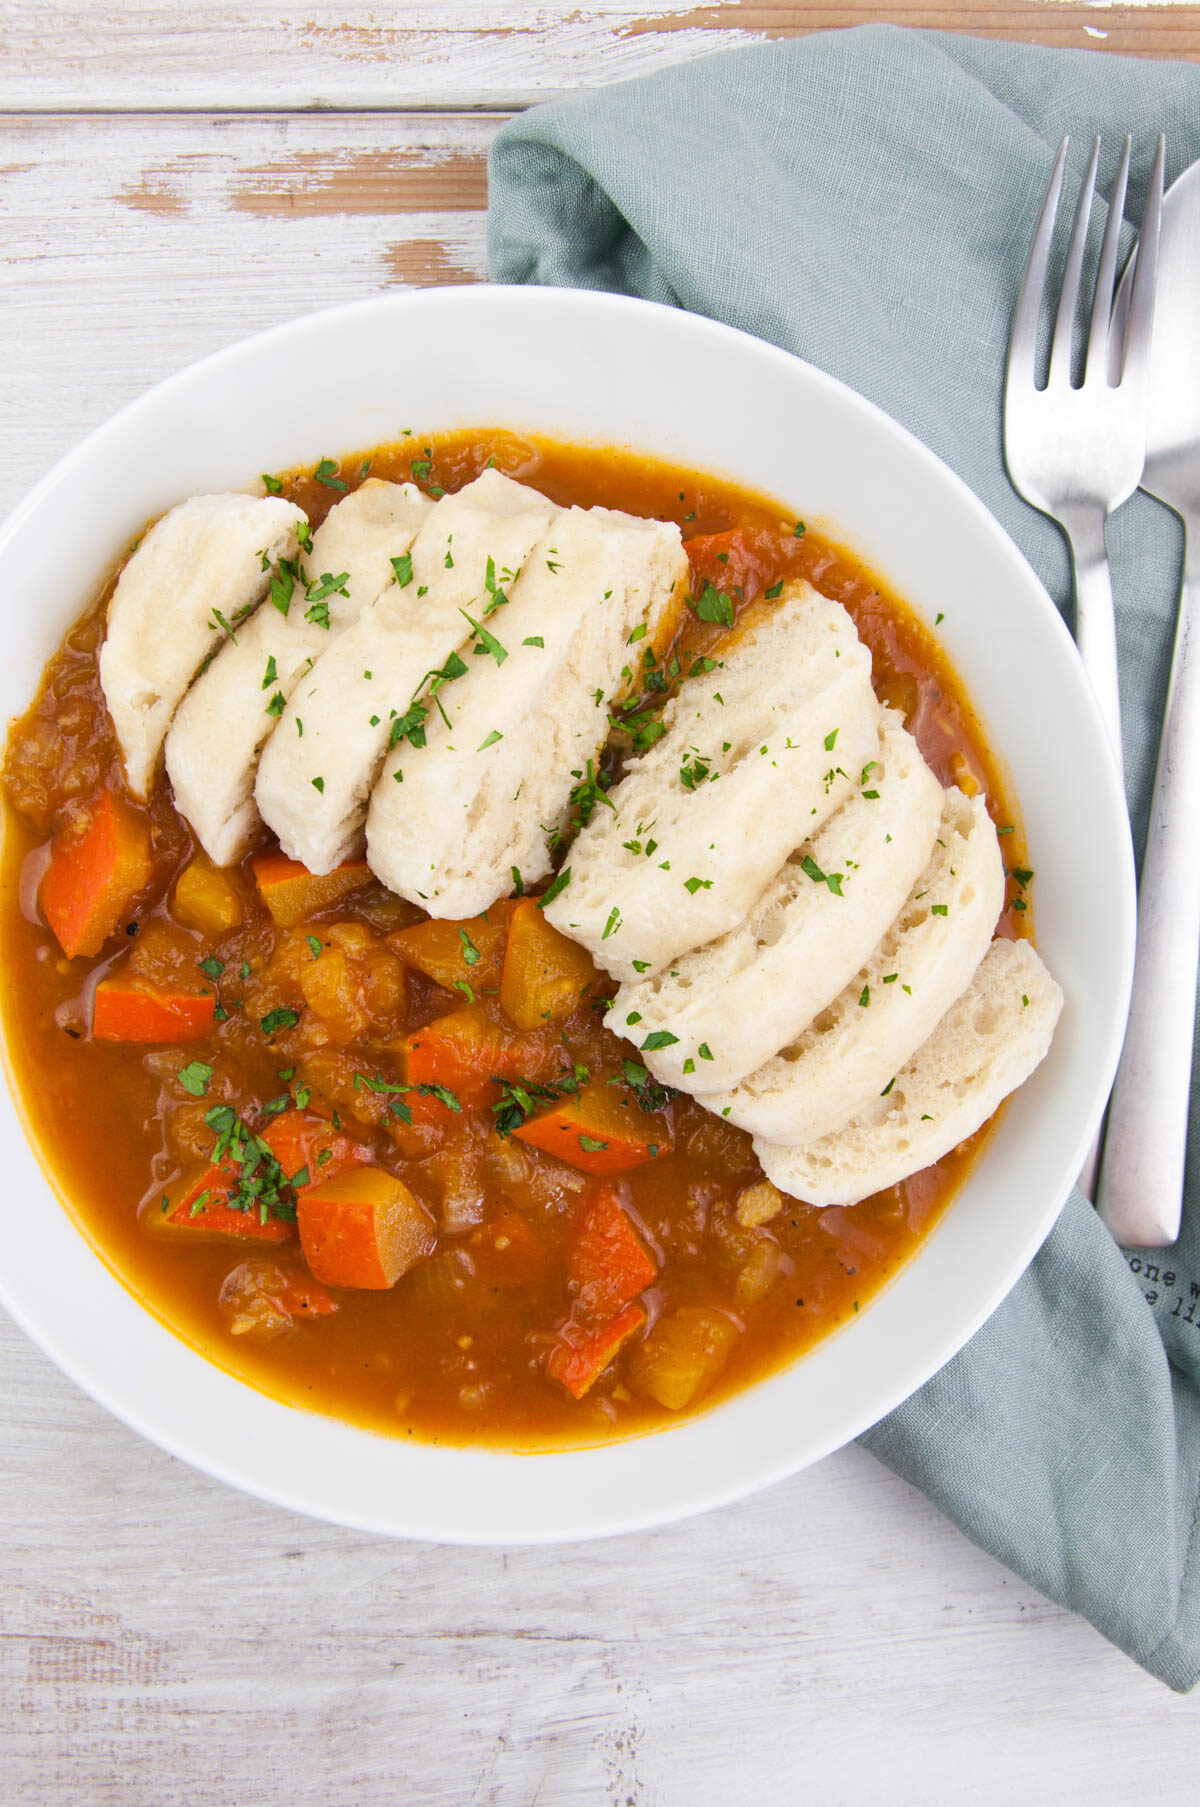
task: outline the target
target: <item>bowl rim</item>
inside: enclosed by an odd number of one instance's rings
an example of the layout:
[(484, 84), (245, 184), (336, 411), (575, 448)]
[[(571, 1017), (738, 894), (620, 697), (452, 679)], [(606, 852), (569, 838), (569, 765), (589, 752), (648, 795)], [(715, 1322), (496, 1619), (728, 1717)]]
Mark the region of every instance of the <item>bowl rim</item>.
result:
[[(7, 1264), (0, 1263), (0, 1301), (36, 1344), (91, 1397), (153, 1443), (222, 1481), (283, 1507), (354, 1528), (439, 1542), (486, 1545), (577, 1541), (641, 1530), (717, 1508), (795, 1473), (861, 1434), (919, 1389), (965, 1345), (1011, 1290), (1053, 1227), (1097, 1131), (1118, 1060), (1132, 979), (1135, 883), (1123, 788), (1094, 698), (1078, 665), (1078, 700), (1102, 753), (1095, 776), (1101, 810), (1117, 825), (1113, 887), (1121, 946), (1111, 991), (1116, 1006), (1104, 1046), (1094, 1051), (1097, 1079), (1089, 1108), (1077, 1124), (1067, 1179), (1050, 1187), (1044, 1209), (950, 1332), (927, 1338), (924, 1352), (844, 1419), (835, 1431), (812, 1439), (782, 1437), (778, 1453), (698, 1485), (688, 1468), (682, 1498), (668, 1497), (626, 1511), (572, 1509), (569, 1526), (552, 1510), (527, 1526), (488, 1516), (487, 1473), (496, 1463), (530, 1463), (535, 1454), (477, 1446), (416, 1446), (481, 1487), (478, 1521), (450, 1526), (405, 1504), (400, 1524), (392, 1507), (332, 1503), (326, 1489), (307, 1490), (253, 1471), (249, 1442), (231, 1454), (204, 1447), (190, 1427), (184, 1432), (90, 1361), (87, 1342), (56, 1320), (51, 1299), (10, 1283)], [(306, 314), (232, 343), (174, 372), (137, 396), (70, 449), (18, 504), (0, 531), (0, 562), (61, 490), (123, 436), (184, 392), (266, 350), (356, 322), (436, 310), (473, 314), (577, 310), (582, 321), (611, 314), (695, 336), (696, 346), (737, 343), (752, 355), (794, 375), (797, 370), (872, 431), (889, 438), (936, 483), (949, 486), (984, 540), (1019, 579), (1048, 636), (1078, 664), (1074, 644), (1054, 603), (1024, 555), (962, 478), (879, 406), (812, 363), (728, 325), (666, 306), (601, 290), (483, 284), (383, 294)], [(72, 1236), (97, 1260), (101, 1297), (111, 1304), (113, 1287), (159, 1335), (239, 1395), (256, 1402), (256, 1416), (299, 1418), (333, 1465), (348, 1452), (347, 1438), (418, 1454), (402, 1441), (278, 1402), (216, 1366), (163, 1324), (116, 1275), (72, 1213), (48, 1160), (32, 1145), (32, 1152)], [(783, 1368), (707, 1410), (650, 1433), (596, 1446), (535, 1452), (537, 1467), (586, 1470), (598, 1460), (618, 1467), (617, 1453), (704, 1441), (705, 1429), (755, 1395), (763, 1399), (799, 1367), (820, 1366), (848, 1334), (885, 1311), (895, 1283), (889, 1282), (862, 1316)], [(29, 1142), (6, 1035), (1, 1038), (10, 1100), (23, 1135)], [(937, 1243), (939, 1225), (900, 1272), (909, 1271)]]

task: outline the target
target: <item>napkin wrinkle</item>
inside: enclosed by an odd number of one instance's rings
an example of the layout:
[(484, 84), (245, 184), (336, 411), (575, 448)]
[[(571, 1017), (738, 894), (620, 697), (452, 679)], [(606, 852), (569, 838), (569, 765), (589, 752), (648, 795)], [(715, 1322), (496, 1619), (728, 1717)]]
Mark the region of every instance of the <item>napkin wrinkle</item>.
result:
[[(1070, 133), (1062, 215), (1072, 214), (1095, 132), (1103, 137), (1091, 253), (1094, 257), (1123, 137), (1135, 133), (1123, 244), (1140, 218), (1157, 131), (1168, 133), (1168, 180), (1200, 154), (1200, 69), (1091, 51), (1053, 50), (870, 25), (724, 52), (530, 112), (501, 129), (490, 156), (489, 259), (493, 280), (609, 289), (674, 305), (729, 323), (811, 361), (880, 406), (955, 469), (1021, 548), (1069, 620), (1071, 573), (1062, 532), (1014, 493), (1003, 468), (1001, 405), (1009, 325), (1055, 150)], [(957, 1357), (861, 1440), (876, 1456), (923, 1491), (974, 1540), (1050, 1597), (1071, 1607), (1173, 1689), (1191, 1688), (1200, 1670), (1200, 1090), (1193, 1087), (1183, 1238), (1173, 1251), (1120, 1251), (1077, 1190), (1022, 1279)], [(1157, 502), (1135, 495), (1108, 523), (1122, 675), (1124, 740), (1135, 845), (1144, 838), (1178, 589), (1181, 530)]]

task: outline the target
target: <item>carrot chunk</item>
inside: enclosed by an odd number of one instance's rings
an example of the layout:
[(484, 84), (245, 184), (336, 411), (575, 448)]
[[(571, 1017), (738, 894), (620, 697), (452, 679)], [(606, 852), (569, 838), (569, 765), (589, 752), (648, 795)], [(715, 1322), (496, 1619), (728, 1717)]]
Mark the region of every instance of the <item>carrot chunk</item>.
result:
[(672, 1152), (672, 1137), (667, 1118), (660, 1113), (643, 1113), (628, 1089), (595, 1081), (514, 1130), (515, 1137), (555, 1155), (581, 1171), (597, 1174), (612, 1174), (627, 1171)]
[(327, 1285), (380, 1290), (392, 1287), (400, 1276), (434, 1251), (436, 1236), (431, 1216), (400, 1180), (378, 1167), (359, 1167), (299, 1192), (297, 1216), (304, 1256), (315, 1277)]
[(97, 801), (85, 825), (63, 831), (53, 842), (50, 862), (40, 887), (39, 900), (42, 912), (68, 958), (95, 956), (114, 932), (132, 900), (148, 883), (151, 870), (148, 827), (117, 797), (107, 790)]
[(568, 1252), (568, 1277), (576, 1297), (576, 1306), (581, 1316), (594, 1322), (611, 1318), (655, 1280), (658, 1268), (612, 1188), (602, 1185), (584, 1207), (574, 1240)]
[(103, 980), (96, 988), (93, 1009), (92, 1034), (98, 1040), (129, 1043), (187, 1042), (202, 1038), (212, 1027), (217, 999), (212, 992), (202, 994), (156, 988), (125, 979)]
[(331, 1180), (354, 1166), (369, 1163), (371, 1159), (370, 1150), (363, 1144), (335, 1130), (329, 1121), (315, 1113), (297, 1109), (283, 1112), (262, 1131), (262, 1137), (287, 1178), (294, 1181), (297, 1175), (307, 1174), (308, 1179), (299, 1181), (301, 1185)]
[(405, 963), (449, 990), (468, 986), (475, 994), (499, 984), (513, 906), (510, 900), (500, 900), (481, 915), (463, 920), (433, 919), (392, 932), (388, 937), (389, 944)]
[(236, 1190), (240, 1168), (226, 1157), (181, 1182), (164, 1195), (162, 1208), (152, 1209), (143, 1220), (149, 1228), (202, 1237), (216, 1236), (273, 1243), (293, 1239), (296, 1233), (295, 1225), (283, 1218), (264, 1213), (263, 1209), (253, 1206), (244, 1210), (236, 1209), (228, 1202)]
[(174, 894), (175, 914), (180, 920), (207, 933), (221, 934), (239, 925), (243, 919), (242, 901), (236, 887), (228, 876), (211, 865), (207, 860), (195, 858), (184, 870), (177, 881)]
[(787, 540), (771, 528), (745, 527), (709, 535), (697, 536), (685, 541), (683, 548), (688, 557), (693, 579), (693, 593), (699, 596), (707, 582), (734, 600), (735, 590), (746, 603), (775, 581), (795, 550), (795, 539)]
[(408, 1084), (415, 1086), (425, 1084), (445, 1087), (463, 1102), (477, 1102), (487, 1095), (491, 1077), (518, 1078), (528, 1071), (532, 1051), (515, 1036), (507, 1035), (482, 1006), (476, 1004), (442, 1016), (407, 1036), (400, 1046), (406, 1058)]
[(500, 983), (500, 1003), (506, 1015), (519, 1029), (532, 1030), (570, 1014), (597, 974), (586, 951), (547, 922), (535, 899), (522, 899), (513, 910)]
[(263, 900), (277, 926), (291, 928), (316, 911), (330, 907), (370, 881), (371, 874), (365, 860), (348, 861), (326, 875), (314, 875), (300, 863), (279, 852), (260, 856), (251, 862), (256, 884)]
[(646, 1313), (640, 1305), (634, 1303), (627, 1306), (610, 1322), (600, 1330), (589, 1330), (572, 1321), (560, 1327), (557, 1338), (546, 1359), (546, 1370), (549, 1376), (558, 1381), (577, 1399), (582, 1397), (599, 1378), (615, 1358), (623, 1344), (646, 1323)]

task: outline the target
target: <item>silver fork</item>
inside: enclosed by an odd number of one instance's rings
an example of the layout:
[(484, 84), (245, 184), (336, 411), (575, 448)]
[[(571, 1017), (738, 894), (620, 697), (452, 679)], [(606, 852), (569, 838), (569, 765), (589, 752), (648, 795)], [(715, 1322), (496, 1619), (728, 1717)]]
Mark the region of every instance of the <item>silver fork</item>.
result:
[[(1117, 256), (1131, 152), (1131, 138), (1125, 140), (1109, 208), (1097, 272), (1082, 383), (1073, 385), (1071, 351), (1100, 144), (1094, 140), (1068, 248), (1045, 388), (1036, 387), (1038, 330), (1069, 140), (1060, 146), (1039, 218), (1014, 319), (1007, 371), (1004, 410), (1005, 458), (1011, 481), (1026, 500), (1058, 522), (1069, 541), (1074, 575), (1077, 645), (1107, 726), (1119, 769), (1123, 769), (1115, 625), (1104, 529), (1107, 516), (1136, 489), (1145, 463), (1148, 368), (1161, 214), (1164, 143), (1160, 135), (1141, 232), (1141, 243), (1122, 357), (1109, 346)], [(1110, 366), (1119, 373), (1110, 383)]]

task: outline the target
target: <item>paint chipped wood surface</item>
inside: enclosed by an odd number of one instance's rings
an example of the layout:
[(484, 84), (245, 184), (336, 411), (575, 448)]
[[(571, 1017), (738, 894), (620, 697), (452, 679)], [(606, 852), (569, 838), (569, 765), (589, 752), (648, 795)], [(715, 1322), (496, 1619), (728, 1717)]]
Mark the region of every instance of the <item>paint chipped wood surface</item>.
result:
[[(1185, 1799), (1194, 1764), (1196, 1703), (1174, 1699), (1076, 1621), (968, 1545), (926, 1502), (853, 1448), (745, 1504), (654, 1534), (559, 1551), (459, 1551), (400, 1545), (311, 1523), (229, 1492), (140, 1441), (65, 1382), (9, 1321), (0, 1318), (0, 1804), (11, 1807), (529, 1807), (794, 1807), (912, 1807), (1172, 1803)], [(505, 105), (662, 66), (724, 45), (881, 17), (1023, 39), (1180, 56), (1200, 55), (1200, 11), (1192, 7), (1028, 4), (860, 11), (784, 5), (536, 4), (369, 7), (67, 6), (0, 0), (0, 196), (6, 340), (0, 420), (0, 513), (88, 429), (180, 364), (288, 317), (391, 287), (483, 278), (486, 150)]]
[(1047, 45), (1104, 48), (1129, 54), (1200, 58), (1200, 6), (1169, 0), (1141, 0), (1131, 5), (1053, 0), (895, 0), (890, 4), (813, 5), (790, 0), (724, 0), (702, 7), (685, 0), (580, 0), (562, 7), (539, 0), (402, 0), (398, 5), (313, 3), (280, 8), (206, 0), (188, 6), (67, 3), (48, 12), (44, 0), (6, 0), (0, 12), (0, 108), (247, 108), (505, 107), (639, 74), (729, 46), (878, 21)]

